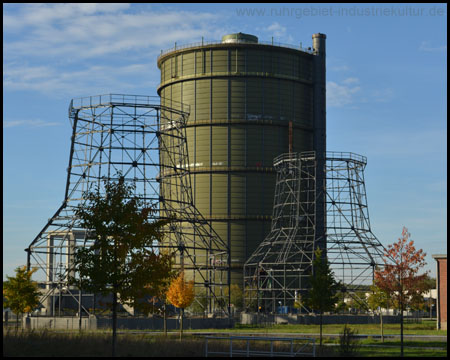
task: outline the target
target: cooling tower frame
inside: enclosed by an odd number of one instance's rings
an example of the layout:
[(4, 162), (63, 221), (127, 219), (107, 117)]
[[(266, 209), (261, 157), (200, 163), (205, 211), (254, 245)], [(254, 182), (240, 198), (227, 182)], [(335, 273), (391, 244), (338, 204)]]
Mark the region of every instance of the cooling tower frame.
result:
[[(364, 177), (364, 170), (368, 160), (363, 156), (347, 152), (326, 152), (324, 158), (325, 184), (321, 187), (316, 185), (317, 177), (315, 173), (318, 160), (313, 152), (282, 154), (273, 160), (278, 172), (274, 201), (272, 230), (245, 264), (244, 271), (245, 306), (247, 311), (275, 312), (278, 306), (292, 306), (298, 301), (302, 310), (310, 311), (300, 300), (309, 291), (308, 276), (313, 271), (314, 249), (320, 248), (324, 242), (328, 245), (323, 252), (326, 256), (337, 281), (343, 285), (341, 292), (347, 296), (362, 304), (366, 304), (366, 299), (359, 296), (359, 292), (364, 291), (372, 284), (375, 268), (384, 266), (383, 260), (385, 249), (373, 233), (370, 225)], [(320, 203), (325, 195), (326, 213), (325, 240), (316, 230), (316, 208)], [(311, 194), (315, 200), (311, 202)]]
[[(73, 99), (69, 107), (69, 116), (72, 126), (72, 132), (66, 189), (63, 203), (25, 251), (27, 252), (27, 268), (37, 267), (45, 278), (41, 301), (48, 314), (54, 314), (54, 303), (56, 294), (72, 297), (85, 312), (90, 313), (80, 302), (78, 289), (68, 284), (68, 275), (74, 274), (71, 258), (76, 247), (91, 245), (93, 240), (88, 231), (80, 226), (74, 211), (76, 206), (84, 201), (83, 193), (97, 189), (104, 191), (103, 181), (119, 181), (118, 177), (135, 185), (135, 194), (152, 206), (155, 211), (149, 213), (149, 221), (170, 219), (170, 225), (163, 229), (164, 239), (153, 247), (155, 251), (166, 249), (175, 254), (175, 268), (192, 270), (195, 287), (207, 288), (208, 312), (218, 311), (229, 315), (224, 303), (229, 302), (230, 291), (226, 296), (225, 288), (229, 287), (229, 248), (213, 230), (193, 204), (190, 174), (188, 165), (189, 161), (185, 124), (189, 114), (189, 105), (171, 101), (171, 107), (160, 105), (160, 97), (118, 94), (109, 94)], [(169, 197), (165, 197), (164, 190), (169, 186), (176, 191)]]
[(245, 307), (254, 307), (275, 313), (276, 307), (280, 304), (286, 305), (291, 299), (295, 301), (300, 291), (307, 290), (308, 272), (314, 259), (315, 246), (318, 242), (316, 238), (316, 178), (317, 160), (314, 151), (299, 153), (282, 154), (274, 159), (274, 166), (277, 171), (277, 179), (274, 200), (272, 223), (271, 231), (247, 261), (244, 266), (244, 279)]

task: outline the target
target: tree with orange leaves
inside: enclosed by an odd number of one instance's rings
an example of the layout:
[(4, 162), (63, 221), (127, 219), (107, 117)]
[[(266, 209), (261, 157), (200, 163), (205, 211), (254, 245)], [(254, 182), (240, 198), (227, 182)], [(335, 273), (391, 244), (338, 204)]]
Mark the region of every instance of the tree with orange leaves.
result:
[(191, 305), (195, 297), (194, 286), (194, 282), (193, 280), (186, 282), (184, 278), (184, 273), (185, 272), (181, 271), (178, 277), (173, 280), (170, 285), (167, 292), (166, 297), (169, 302), (173, 305), (181, 309), (180, 337), (180, 341), (182, 337), (183, 327), (183, 323), (184, 309)]
[(409, 240), (411, 236), (406, 227), (403, 226), (402, 237), (398, 239), (398, 242), (388, 246), (388, 248), (385, 252), (384, 264), (384, 269), (379, 269), (375, 271), (375, 285), (388, 294), (393, 302), (394, 306), (400, 311), (401, 317), (401, 356), (403, 356), (403, 312), (410, 303), (420, 296), (424, 290), (423, 284), (427, 277), (427, 272), (421, 275), (418, 274), (419, 270), (426, 265), (425, 259), (426, 253), (421, 249), (416, 251), (413, 240)]

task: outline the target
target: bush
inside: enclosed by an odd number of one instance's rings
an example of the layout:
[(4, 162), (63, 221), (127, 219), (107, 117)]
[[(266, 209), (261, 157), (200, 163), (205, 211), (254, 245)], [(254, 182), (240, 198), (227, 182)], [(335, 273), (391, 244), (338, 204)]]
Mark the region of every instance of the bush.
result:
[(355, 336), (358, 332), (349, 328), (346, 323), (343, 330), (339, 335), (339, 355), (347, 357), (352, 356), (356, 356), (359, 350), (360, 346), (359, 340), (357, 340)]

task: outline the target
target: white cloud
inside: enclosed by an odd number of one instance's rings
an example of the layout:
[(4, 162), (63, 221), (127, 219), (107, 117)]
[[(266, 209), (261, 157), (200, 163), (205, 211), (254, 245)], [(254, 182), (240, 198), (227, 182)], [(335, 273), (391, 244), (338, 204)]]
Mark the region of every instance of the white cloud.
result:
[(447, 50), (447, 45), (436, 46), (432, 46), (430, 41), (422, 41), (419, 47), (419, 51), (426, 52), (446, 52)]
[(327, 71), (344, 72), (349, 71), (350, 69), (345, 60), (340, 58), (337, 58), (333, 56), (330, 56), (326, 58), (326, 63)]
[(327, 83), (327, 106), (334, 107), (340, 107), (357, 103), (370, 103), (368, 102), (385, 103), (394, 99), (395, 95), (393, 88), (375, 89), (367, 89), (366, 86), (363, 94), (359, 78), (355, 77), (349, 77), (339, 82), (329, 81)]
[(129, 89), (144, 88), (155, 90), (159, 75), (156, 65), (156, 60), (160, 50), (172, 47), (174, 43), (183, 44), (199, 41), (204, 35), (214, 36), (217, 40), (223, 35), (220, 20), (224, 19), (223, 14), (216, 13), (188, 11), (157, 11), (145, 9), (139, 12), (127, 11), (129, 4), (21, 4), (7, 7), (4, 11), (4, 69), (3, 80), (4, 88), (9, 91), (27, 90), (40, 92), (55, 97), (67, 95), (71, 97), (98, 93), (123, 92)]
[(337, 65), (333, 66), (330, 66), (330, 70), (338, 72), (344, 72), (349, 70), (350, 68), (346, 65)]
[[(281, 42), (291, 44), (295, 41), (292, 35), (288, 33), (287, 28), (279, 23), (275, 22), (264, 28), (257, 28), (254, 30), (261, 31), (267, 35), (264, 36), (273, 36), (274, 40), (274, 42), (279, 43)], [(270, 39), (261, 39), (259, 40), (266, 41), (270, 41)]]
[(286, 27), (285, 27), (281, 25), (277, 22), (274, 22), (274, 23), (267, 27), (267, 31), (272, 33), (274, 37), (282, 37), (286, 34), (287, 30)]
[(4, 52), (9, 59), (31, 56), (42, 59), (58, 56), (65, 57), (65, 61), (93, 58), (114, 54), (122, 54), (126, 51), (141, 53), (151, 47), (167, 47), (176, 41), (183, 42), (190, 42), (195, 39), (199, 41), (202, 35), (210, 34), (216, 23), (222, 18), (220, 14), (179, 11), (158, 12), (154, 11), (143, 11), (139, 13), (129, 13), (123, 12), (130, 6), (126, 4), (112, 4), (103, 9), (104, 4), (62, 4), (26, 5), (22, 4), (19, 11), (4, 13), (4, 32), (17, 32), (17, 39), (12, 40), (7, 38), (4, 42)]
[(57, 97), (64, 96), (69, 96), (69, 97), (100, 93), (108, 93), (112, 91), (122, 92), (124, 90), (134, 87), (145, 87), (149, 80), (148, 78), (141, 76), (152, 69), (155, 64), (146, 63), (132, 64), (121, 66), (91, 65), (91, 66), (73, 70), (61, 69), (56, 69), (50, 66), (38, 66), (16, 65), (5, 66), (3, 86), (9, 90), (25, 90), (38, 91), (47, 94), (52, 94)]
[(35, 120), (7, 120), (3, 122), (3, 128), (9, 128), (23, 126), (30, 127), (32, 128), (39, 127), (58, 126), (62, 124), (58, 122), (48, 122), (38, 119)]
[(351, 85), (360, 81), (356, 78), (348, 78), (352, 81), (345, 83), (344, 80), (341, 85), (332, 81), (328, 81), (326, 85), (327, 86), (326, 90), (327, 100), (327, 106), (332, 107), (340, 107), (354, 103), (354, 95), (361, 91), (361, 86)]
[(3, 13), (4, 28), (6, 31), (11, 30), (18, 30), (28, 26), (38, 26), (47, 25), (52, 22), (80, 20), (81, 17), (91, 15), (97, 13), (111, 13), (130, 8), (130, 4), (108, 3), (53, 3), (49, 4), (35, 3), (28, 4), (21, 4), (15, 9), (18, 11), (13, 14), (8, 9)]
[(388, 102), (394, 99), (394, 92), (392, 88), (384, 88), (386, 89), (372, 90), (371, 93), (371, 99), (376, 102)]
[(359, 83), (359, 79), (354, 77), (350, 77), (345, 79), (341, 82), (344, 84), (354, 84)]

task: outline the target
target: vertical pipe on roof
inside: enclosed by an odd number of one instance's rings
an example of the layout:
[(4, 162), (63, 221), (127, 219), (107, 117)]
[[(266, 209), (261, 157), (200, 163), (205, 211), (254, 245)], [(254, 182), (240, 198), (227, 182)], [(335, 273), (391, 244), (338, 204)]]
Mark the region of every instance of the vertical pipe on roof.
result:
[(326, 240), (325, 236), (326, 220), (326, 213), (325, 190), (326, 186), (325, 167), (326, 139), (326, 61), (326, 46), (325, 48), (326, 34), (317, 33), (312, 35), (314, 56), (314, 119), (314, 150), (316, 153), (317, 162), (316, 179), (316, 192), (317, 196), (316, 209), (316, 240), (318, 245), (322, 250), (323, 256), (326, 256)]

